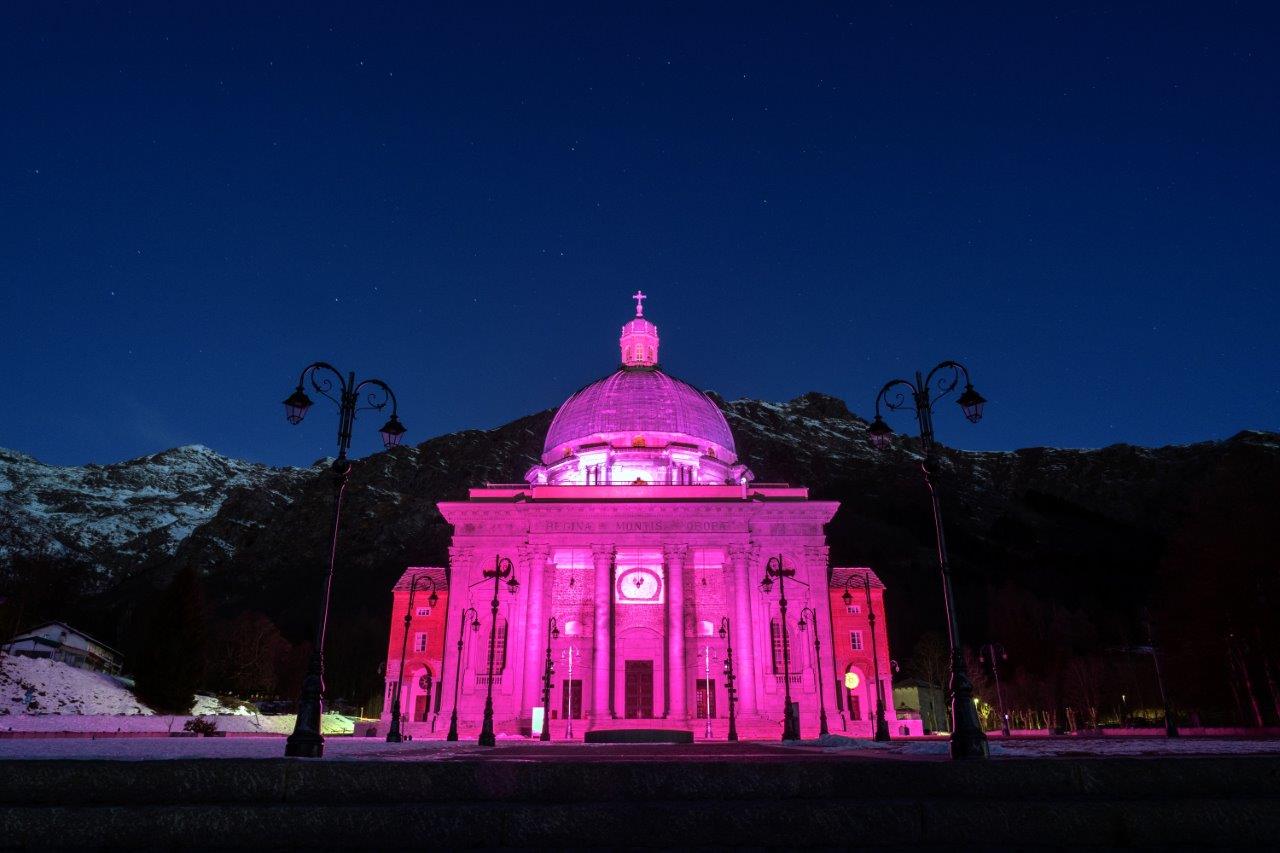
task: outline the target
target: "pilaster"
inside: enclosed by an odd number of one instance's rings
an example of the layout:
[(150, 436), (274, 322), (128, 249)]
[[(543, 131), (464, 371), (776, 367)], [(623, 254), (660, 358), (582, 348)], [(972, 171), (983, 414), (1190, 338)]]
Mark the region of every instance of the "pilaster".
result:
[(678, 721), (685, 720), (688, 716), (685, 700), (685, 686), (686, 682), (685, 659), (684, 565), (689, 546), (681, 544), (665, 544), (663, 548), (666, 569), (664, 582), (667, 594), (667, 633), (668, 713), (670, 718)]

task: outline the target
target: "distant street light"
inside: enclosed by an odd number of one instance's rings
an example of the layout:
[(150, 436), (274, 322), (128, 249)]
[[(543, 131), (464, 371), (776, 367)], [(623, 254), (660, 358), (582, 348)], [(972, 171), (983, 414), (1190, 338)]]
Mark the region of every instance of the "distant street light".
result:
[(914, 383), (904, 379), (892, 379), (880, 389), (875, 402), (875, 417), (868, 429), (869, 438), (876, 448), (883, 449), (889, 446), (893, 432), (880, 415), (881, 401), (890, 411), (906, 408), (908, 404), (902, 390), (892, 397), (886, 395), (899, 386), (910, 392), (920, 432), (920, 443), (924, 455), (921, 466), (930, 495), (934, 521), (938, 561), (942, 579), (951, 657), (950, 695), (954, 728), (951, 737), (951, 754), (953, 759), (979, 759), (988, 757), (988, 746), (973, 701), (973, 691), (962, 649), (939, 501), (934, 481), (937, 471), (936, 448), (932, 423), (933, 405), (956, 389), (963, 375), (965, 388), (956, 401), (969, 421), (975, 424), (981, 419), (985, 400), (972, 386), (967, 369), (957, 361), (943, 361), (932, 369), (925, 378), (917, 370)]
[(825, 700), (822, 674), (823, 666), (820, 653), (821, 640), (817, 612), (813, 607), (802, 607), (801, 616), (798, 626), (801, 631), (806, 631), (807, 620), (812, 622), (814, 629), (813, 637), (815, 653), (815, 666), (820, 707), (820, 736), (825, 736), (829, 734), (827, 717), (825, 709)]
[(736, 712), (737, 692), (735, 684), (735, 674), (733, 662), (733, 652), (731, 638), (731, 625), (730, 620), (727, 616), (722, 618), (718, 633), (720, 639), (726, 642), (726, 655), (724, 669), (724, 673), (726, 677), (726, 690), (729, 706), (729, 724), (727, 740), (734, 743), (739, 740), (736, 725)]
[(460, 678), (465, 632), (470, 618), (470, 628), (473, 633), (479, 632), (480, 624), (477, 611), (474, 607), (468, 606), (461, 611), (457, 644), (457, 661), (454, 676), (453, 706), (451, 716), (450, 727), (445, 740), (455, 742), (459, 741), (458, 720), (458, 705)]
[(400, 657), (398, 677), (394, 687), (391, 709), (391, 721), (385, 740), (390, 743), (400, 743), (403, 739), (400, 727), (401, 705), (401, 695), (407, 651), (407, 640), (412, 616), (417, 585), (420, 577), (429, 585), (430, 593), (428, 600), (430, 607), (435, 607), (439, 599), (434, 578), (420, 573), (416, 573), (412, 576), (407, 607), (404, 618), (404, 630), (402, 638), (402, 648)]
[(996, 686), (1002, 732), (1005, 737), (1010, 737), (1010, 727), (1009, 716), (1005, 709), (998, 668), (998, 660), (1008, 660), (1007, 653), (1003, 645), (997, 642), (987, 644), (980, 650), (983, 662), (989, 662), (991, 667)]
[(548, 621), (546, 653), (543, 681), (543, 722), (540, 737), (540, 741), (550, 741), (550, 704), (552, 685), (552, 678), (554, 671), (554, 663), (552, 657), (552, 641), (559, 639), (560, 631), (555, 617), (551, 617)]
[(784, 721), (782, 741), (800, 740), (800, 724), (791, 698), (790, 687), (789, 642), (789, 633), (787, 625), (787, 610), (788, 604), (785, 594), (785, 582), (787, 578), (795, 578), (795, 569), (784, 565), (782, 555), (768, 559), (765, 576), (760, 583), (761, 590), (767, 595), (771, 592), (775, 577), (779, 586), (779, 604), (781, 619), (782, 652), (784, 673)]
[(501, 584), (505, 580), (510, 594), (515, 595), (519, 588), (519, 583), (513, 575), (514, 569), (511, 559), (496, 555), (494, 569), (484, 569), (483, 580), (492, 578), (494, 582), (493, 597), (491, 601), (491, 628), (488, 652), (487, 687), (482, 729), (477, 743), (482, 746), (496, 746), (492, 693), (493, 689), (496, 637), (496, 623), (499, 605), (499, 595)]
[[(331, 467), (334, 479), (335, 497), (328, 566), (315, 631), (314, 645), (302, 686), (294, 731), (286, 740), (286, 757), (322, 757), (325, 740), (320, 732), (324, 693), (324, 649), (343, 497), (351, 467), (347, 457), (352, 435), (353, 422), (358, 411), (381, 411), (389, 402), (392, 407), (390, 418), (380, 431), (385, 448), (390, 449), (397, 446), (406, 430), (398, 419), (396, 397), (388, 385), (377, 378), (357, 382), (353, 372), (345, 377), (334, 367), (324, 362), (315, 362), (305, 368), (300, 375), (296, 389), (284, 402), (287, 421), (294, 426), (300, 423), (313, 403), (303, 389), (308, 381), (313, 390), (337, 404), (339, 409), (338, 454)], [(364, 406), (360, 406), (360, 395), (366, 388), (370, 389)]]
[[(879, 668), (877, 635), (875, 625), (876, 619), (870, 591), (870, 571), (862, 573), (862, 586), (864, 590), (869, 623), (873, 662), (873, 670), (876, 687), (876, 713), (873, 741), (884, 742), (891, 740), (885, 709), (885, 697)], [(847, 608), (852, 605), (852, 597), (850, 590), (855, 577), (851, 575), (846, 581), (842, 599)]]

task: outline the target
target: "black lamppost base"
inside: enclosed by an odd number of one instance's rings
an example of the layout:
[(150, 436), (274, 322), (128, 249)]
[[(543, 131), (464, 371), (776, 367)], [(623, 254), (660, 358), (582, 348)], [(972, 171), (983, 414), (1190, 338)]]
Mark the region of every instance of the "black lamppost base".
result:
[(387, 743), (399, 743), (403, 742), (403, 736), (398, 732), (389, 732), (385, 739)]
[(877, 719), (874, 733), (873, 740), (877, 742), (887, 742), (891, 740), (887, 719), (882, 716)]
[(782, 740), (787, 741), (795, 741), (800, 740), (800, 725), (792, 704), (788, 702), (788, 707), (784, 715), (784, 727)]
[(952, 760), (966, 760), (985, 759), (989, 757), (988, 743), (985, 735), (979, 730), (975, 732), (962, 732), (958, 731), (953, 733), (950, 742), (950, 752)]
[(290, 736), (286, 741), (285, 757), (318, 758), (323, 757), (324, 745), (324, 739), (320, 736), (299, 736), (295, 734)]
[(487, 698), (484, 714), (482, 729), (478, 739), (478, 745), (490, 747), (496, 746), (496, 740), (494, 731), (492, 698)]

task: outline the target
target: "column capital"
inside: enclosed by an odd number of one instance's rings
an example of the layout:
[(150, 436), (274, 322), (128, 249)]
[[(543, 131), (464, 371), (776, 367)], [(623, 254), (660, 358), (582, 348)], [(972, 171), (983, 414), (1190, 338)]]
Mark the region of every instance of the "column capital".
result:
[(590, 546), (594, 557), (598, 562), (601, 557), (612, 559), (616, 550), (616, 546), (612, 543), (593, 543)]
[(469, 561), (472, 557), (474, 550), (473, 546), (467, 545), (451, 545), (448, 550), (450, 562), (451, 566)]
[(685, 557), (689, 549), (688, 545), (684, 543), (664, 543), (662, 547), (665, 559), (668, 561), (682, 561)]
[(746, 562), (750, 556), (750, 547), (749, 543), (739, 542), (730, 543), (725, 549), (732, 562), (736, 563), (741, 562)]

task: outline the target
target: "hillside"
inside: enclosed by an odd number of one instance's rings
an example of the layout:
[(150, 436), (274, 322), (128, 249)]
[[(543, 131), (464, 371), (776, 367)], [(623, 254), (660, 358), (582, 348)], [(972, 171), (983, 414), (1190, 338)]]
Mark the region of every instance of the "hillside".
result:
[[(1026, 449), (995, 454), (945, 450), (940, 483), (966, 642), (1003, 641), (1028, 671), (1043, 673), (1071, 655), (1098, 654), (1145, 639), (1144, 607), (1153, 609), (1156, 635), (1168, 623), (1167, 644), (1187, 646), (1180, 690), (1229, 704), (1221, 625), (1254, 632), (1248, 648), (1260, 685), (1274, 656), (1275, 630), (1253, 599), (1265, 600), (1277, 584), (1276, 564), (1262, 536), (1280, 502), (1280, 435), (1247, 431), (1227, 440), (1156, 449), (1121, 445), (1095, 450)], [(198, 568), (219, 617), (250, 610), (266, 614), (291, 641), (305, 639), (325, 558), (331, 491), (324, 469), (270, 469), (221, 457), (203, 448), (181, 448), (119, 465), (56, 469), (11, 452), (0, 452), (0, 551), (9, 588), (54, 575), (73, 590), (82, 576), (94, 596), (69, 596), (85, 627), (128, 648), (140, 606), (183, 565)], [(900, 439), (884, 454), (869, 447), (863, 421), (835, 398), (813, 392), (788, 402), (720, 401), (744, 458), (761, 480), (808, 484), (814, 497), (839, 500), (843, 506), (829, 530), (834, 565), (873, 565), (889, 584), (889, 629), (896, 656), (905, 662), (921, 633), (942, 627), (931, 519), (911, 440)], [(388, 629), (387, 590), (406, 564), (444, 564), (449, 532), (435, 508), (437, 500), (461, 498), (473, 483), (517, 480), (538, 453), (553, 412), (547, 410), (491, 430), (454, 433), (357, 461), (347, 495), (334, 596), (330, 684), (355, 701), (379, 688), (376, 672)], [(1257, 591), (1236, 605), (1216, 592), (1243, 584)], [(1212, 617), (1185, 622), (1187, 606), (1212, 602)], [(970, 427), (957, 417), (942, 434), (961, 438)], [(1210, 650), (1197, 637), (1201, 626), (1214, 639)], [(56, 595), (38, 607), (68, 606)]]

